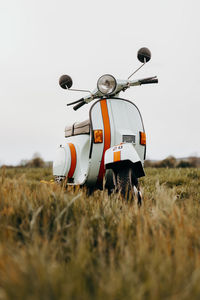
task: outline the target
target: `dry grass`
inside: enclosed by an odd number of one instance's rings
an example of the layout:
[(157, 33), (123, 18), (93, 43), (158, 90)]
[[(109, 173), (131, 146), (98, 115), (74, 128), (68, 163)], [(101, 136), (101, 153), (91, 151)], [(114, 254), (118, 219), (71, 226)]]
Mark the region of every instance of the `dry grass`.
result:
[(144, 192), (144, 205), (140, 210), (135, 203), (125, 203), (116, 195), (109, 196), (103, 191), (98, 191), (92, 196), (88, 197), (84, 190), (79, 189), (66, 191), (60, 186), (40, 183), (40, 179), (50, 180), (51, 176), (50, 170), (22, 169), (0, 169), (0, 300), (9, 299), (106, 299), (200, 299), (200, 187), (199, 182), (200, 170), (194, 169), (147, 169), (147, 175), (142, 181)]

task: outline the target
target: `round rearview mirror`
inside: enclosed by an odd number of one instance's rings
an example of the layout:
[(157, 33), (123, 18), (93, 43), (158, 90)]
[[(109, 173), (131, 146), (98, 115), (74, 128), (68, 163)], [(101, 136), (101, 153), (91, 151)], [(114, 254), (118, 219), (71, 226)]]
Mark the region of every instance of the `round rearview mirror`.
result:
[(66, 75), (62, 75), (59, 79), (59, 85), (64, 89), (70, 89), (72, 86), (73, 82), (70, 76)]
[(140, 49), (139, 50), (137, 54), (137, 57), (139, 61), (143, 63), (148, 62), (151, 58), (151, 53), (149, 49), (144, 47)]

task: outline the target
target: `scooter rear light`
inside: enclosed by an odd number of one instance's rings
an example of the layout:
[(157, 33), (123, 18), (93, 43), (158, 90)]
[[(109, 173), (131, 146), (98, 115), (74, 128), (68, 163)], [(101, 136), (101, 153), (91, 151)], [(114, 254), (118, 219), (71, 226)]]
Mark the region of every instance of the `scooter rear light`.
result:
[(146, 136), (145, 132), (141, 132), (140, 130), (140, 144), (142, 145), (146, 145)]
[(103, 143), (103, 130), (94, 130), (94, 143)]

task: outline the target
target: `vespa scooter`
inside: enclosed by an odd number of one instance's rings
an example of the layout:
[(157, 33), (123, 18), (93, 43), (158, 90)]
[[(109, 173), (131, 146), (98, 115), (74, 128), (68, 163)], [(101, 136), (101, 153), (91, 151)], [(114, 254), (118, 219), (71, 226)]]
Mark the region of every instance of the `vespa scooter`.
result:
[[(75, 111), (84, 105), (97, 99), (91, 107), (89, 111), (89, 119), (83, 122), (73, 124), (65, 128), (65, 133), (66, 143), (58, 148), (56, 158), (53, 164), (53, 174), (57, 182), (65, 181), (67, 185), (76, 185), (85, 186), (91, 190), (106, 187), (110, 193), (112, 190), (120, 192), (123, 196), (129, 197), (137, 192), (138, 202), (140, 206), (142, 200), (138, 182), (138, 178), (146, 175), (143, 168), (146, 152), (146, 137), (142, 117), (139, 110), (136, 105), (129, 100), (123, 99), (119, 97), (119, 93), (133, 86), (158, 83), (157, 76), (136, 80), (130, 80), (130, 77), (134, 74), (150, 60), (151, 56), (151, 52), (146, 48), (141, 48), (138, 52), (137, 57), (142, 64), (134, 73), (129, 76), (127, 80), (116, 80), (113, 76), (108, 74), (101, 76), (98, 80), (96, 89), (84, 98), (68, 104), (73, 106)], [(71, 88), (73, 83), (71, 77), (67, 75), (62, 75), (59, 80), (59, 84), (63, 89), (72, 90)]]

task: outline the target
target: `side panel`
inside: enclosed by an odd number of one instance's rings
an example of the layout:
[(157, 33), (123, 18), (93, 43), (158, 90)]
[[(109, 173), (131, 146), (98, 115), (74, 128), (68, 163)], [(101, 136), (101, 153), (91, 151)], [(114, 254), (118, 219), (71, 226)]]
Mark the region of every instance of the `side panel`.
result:
[(73, 143), (76, 149), (77, 159), (77, 163), (73, 177), (74, 179), (74, 181), (72, 181), (72, 184), (84, 184), (86, 180), (88, 172), (88, 161), (89, 153), (90, 139), (90, 135), (86, 134), (82, 134), (82, 135), (73, 136), (68, 138), (66, 138), (66, 142), (69, 143)]
[(55, 159), (53, 163), (53, 175), (56, 176), (65, 176), (66, 173), (67, 175), (70, 169), (71, 162), (71, 158), (70, 149), (68, 145), (64, 145), (66, 146), (60, 146), (57, 150)]
[(65, 145), (59, 148), (57, 154), (57, 158), (54, 163), (53, 174), (57, 176), (66, 176), (71, 179), (67, 183), (76, 184), (84, 184), (86, 180), (88, 172), (88, 162), (90, 143), (90, 135), (86, 134), (74, 136), (65, 139)]

